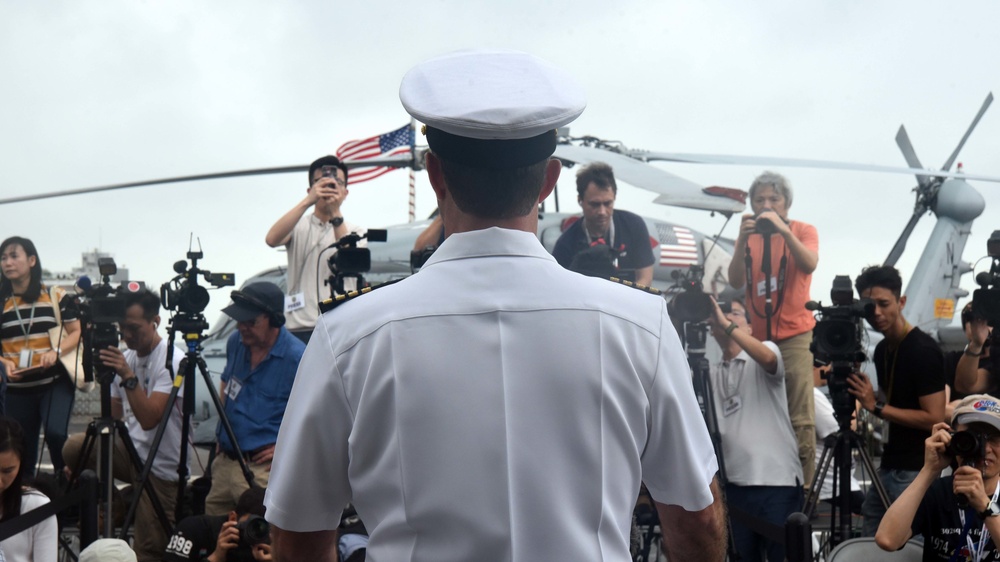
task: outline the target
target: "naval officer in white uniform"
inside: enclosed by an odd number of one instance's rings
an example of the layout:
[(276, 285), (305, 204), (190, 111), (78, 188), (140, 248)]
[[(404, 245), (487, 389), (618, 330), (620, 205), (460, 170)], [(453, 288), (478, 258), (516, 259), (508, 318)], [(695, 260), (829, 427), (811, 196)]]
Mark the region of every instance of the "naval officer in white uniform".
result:
[(536, 239), (537, 205), (554, 189), (562, 164), (553, 158), (557, 129), (575, 119), (586, 107), (583, 92), (565, 72), (522, 52), (464, 51), (423, 62), (405, 75), (399, 93), (407, 112), (426, 124), (427, 170), (441, 210), (447, 239), (417, 275), (347, 302), (322, 317), (302, 360), (278, 439), (266, 501), (277, 560), (332, 560), (341, 510), (351, 500), (370, 532), (369, 561), (629, 560), (630, 515), (642, 480), (656, 500), (671, 560), (723, 560), (725, 547), (723, 516), (715, 480), (717, 461), (692, 389), (690, 373), (662, 297), (565, 271)]

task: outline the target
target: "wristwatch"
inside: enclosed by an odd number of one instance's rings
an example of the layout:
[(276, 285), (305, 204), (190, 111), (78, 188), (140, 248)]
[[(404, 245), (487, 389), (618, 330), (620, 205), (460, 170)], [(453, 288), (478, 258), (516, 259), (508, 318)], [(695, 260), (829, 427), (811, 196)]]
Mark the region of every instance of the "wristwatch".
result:
[(993, 517), (1000, 515), (1000, 506), (997, 505), (997, 503), (991, 500), (983, 512), (979, 513), (979, 517), (984, 520), (988, 518)]
[(338, 216), (331, 219), (330, 223), (335, 227), (337, 227), (341, 226), (344, 222), (344, 218), (342, 216)]
[(138, 378), (134, 376), (124, 380), (120, 383), (120, 387), (124, 388), (126, 391), (133, 390), (138, 387)]
[(966, 355), (973, 357), (979, 357), (983, 355), (983, 348), (981, 347), (979, 353), (970, 351), (970, 345), (972, 344), (967, 344), (964, 349), (963, 353)]
[(877, 400), (873, 410), (873, 414), (877, 417), (882, 418), (884, 408), (886, 404), (883, 400)]

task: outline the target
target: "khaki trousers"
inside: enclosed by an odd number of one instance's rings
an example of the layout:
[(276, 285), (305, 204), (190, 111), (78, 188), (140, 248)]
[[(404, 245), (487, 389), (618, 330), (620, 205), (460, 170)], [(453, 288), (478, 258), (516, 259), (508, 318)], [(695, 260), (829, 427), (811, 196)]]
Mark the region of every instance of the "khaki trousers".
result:
[(786, 374), (786, 393), (791, 424), (797, 440), (800, 462), (802, 466), (805, 486), (811, 484), (815, 470), (816, 439), (815, 434), (815, 413), (813, 389), (813, 355), (809, 349), (812, 338), (812, 331), (776, 342), (782, 355)]
[[(205, 505), (205, 515), (224, 515), (235, 509), (239, 498), (249, 487), (238, 461), (220, 453), (215, 458), (211, 466), (212, 484)], [(248, 461), (248, 465), (253, 473), (256, 484), (261, 487), (266, 488), (269, 480), (270, 470), (270, 463), (260, 464)]]

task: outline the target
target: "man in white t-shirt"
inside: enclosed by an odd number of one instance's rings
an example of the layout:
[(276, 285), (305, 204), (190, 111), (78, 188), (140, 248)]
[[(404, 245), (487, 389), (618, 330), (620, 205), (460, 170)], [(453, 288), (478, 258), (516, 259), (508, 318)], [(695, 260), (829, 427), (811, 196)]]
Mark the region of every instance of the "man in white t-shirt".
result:
[[(123, 340), (129, 348), (123, 352), (115, 346), (100, 350), (98, 359), (117, 374), (111, 386), (111, 405), (113, 418), (124, 420), (141, 462), (146, 462), (159, 423), (168, 405), (172, 384), (171, 372), (167, 368), (167, 343), (158, 333), (160, 299), (148, 289), (126, 295), (126, 318), (120, 325)], [(172, 526), (174, 522), (180, 453), (182, 444), (182, 403), (179, 393), (155, 457), (149, 479)], [(137, 508), (134, 527), (134, 545), (139, 561), (160, 561), (170, 530), (164, 529), (156, 514), (148, 495), (144, 493)], [(113, 462), (114, 478), (137, 484), (141, 472), (133, 464), (122, 441), (116, 438)], [(70, 436), (64, 448), (67, 467), (77, 468), (85, 435), (81, 433)], [(175, 349), (172, 359), (173, 373), (177, 372), (184, 351)], [(93, 453), (87, 463), (93, 465)]]
[(768, 562), (784, 561), (784, 545), (769, 540), (743, 524), (741, 520), (750, 517), (781, 527), (788, 516), (802, 507), (802, 467), (798, 457), (798, 448), (788, 411), (785, 389), (785, 370), (777, 345), (769, 341), (763, 342), (754, 338), (743, 303), (737, 300), (724, 306), (716, 305), (710, 322), (713, 335), (723, 352), (722, 361), (711, 366), (710, 373), (725, 466), (727, 471), (726, 500), (730, 509), (732, 536), (742, 561), (757, 561), (762, 547), (766, 548)]
[[(314, 161), (309, 168), (309, 186), (306, 196), (275, 223), (267, 233), (265, 241), (271, 248), (285, 245), (287, 252), (287, 283), (285, 309), (286, 329), (307, 344), (319, 316), (319, 302), (331, 296), (330, 287), (323, 283), (330, 277), (328, 260), (336, 254), (336, 249), (329, 247), (349, 234), (363, 235), (366, 231), (344, 220), (341, 207), (348, 194), (348, 168), (336, 156), (324, 156)], [(344, 293), (356, 290), (357, 279), (349, 277), (344, 279)], [(356, 246), (366, 248), (367, 240), (361, 239)], [(311, 206), (314, 212), (305, 214)]]

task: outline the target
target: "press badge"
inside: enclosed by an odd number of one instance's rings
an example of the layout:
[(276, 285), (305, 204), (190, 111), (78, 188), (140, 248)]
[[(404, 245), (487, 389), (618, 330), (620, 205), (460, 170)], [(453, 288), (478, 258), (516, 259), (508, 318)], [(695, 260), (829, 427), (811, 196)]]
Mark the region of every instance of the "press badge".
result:
[(23, 369), (30, 367), (32, 362), (33, 354), (33, 350), (29, 349), (22, 349), (20, 352), (18, 368)]
[[(765, 281), (761, 280), (756, 286), (757, 296), (764, 296), (766, 292), (766, 288)], [(774, 276), (770, 278), (771, 284), (771, 292), (773, 293), (777, 292), (777, 280)]]
[(741, 409), (741, 399), (738, 395), (725, 399), (723, 406), (723, 413), (725, 417), (727, 417), (737, 412)]
[(287, 313), (301, 309), (305, 307), (304, 298), (304, 292), (300, 292), (295, 294), (285, 295), (285, 307), (284, 311)]
[(227, 398), (230, 400), (235, 401), (242, 388), (242, 385), (240, 381), (234, 378), (232, 378), (227, 384)]

